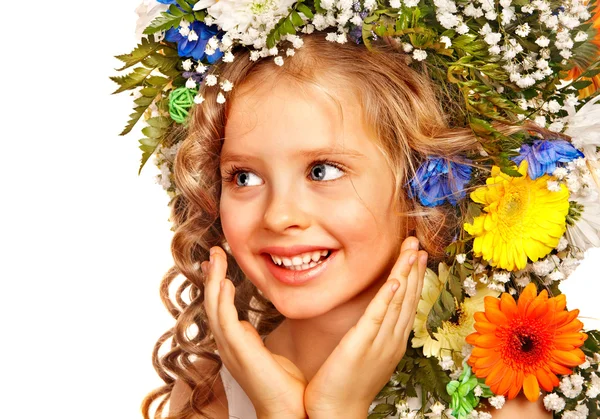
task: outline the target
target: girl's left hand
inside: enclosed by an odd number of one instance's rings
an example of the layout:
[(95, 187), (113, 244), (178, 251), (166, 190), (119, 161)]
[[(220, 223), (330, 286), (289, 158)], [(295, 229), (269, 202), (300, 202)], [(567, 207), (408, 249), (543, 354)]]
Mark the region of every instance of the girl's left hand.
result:
[[(408, 339), (414, 320), (425, 274), (427, 255), (426, 251), (418, 251), (418, 239), (409, 236), (403, 243), (399, 257), (391, 272), (388, 280), (370, 303), (365, 312), (356, 325), (349, 330), (309, 383), (304, 394), (305, 409), (310, 418), (366, 418), (369, 407), (379, 392), (389, 380), (398, 364), (405, 353)], [(391, 287), (399, 282), (399, 287), (394, 293)]]

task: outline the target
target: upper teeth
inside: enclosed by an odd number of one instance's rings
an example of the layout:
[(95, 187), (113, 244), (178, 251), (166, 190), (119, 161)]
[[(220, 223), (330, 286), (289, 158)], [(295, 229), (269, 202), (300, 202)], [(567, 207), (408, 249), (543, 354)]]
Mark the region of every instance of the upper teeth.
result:
[(323, 257), (328, 255), (328, 250), (309, 252), (297, 255), (290, 258), (271, 255), (273, 262), (278, 265), (291, 266), (301, 266), (312, 262), (310, 261), (317, 262)]

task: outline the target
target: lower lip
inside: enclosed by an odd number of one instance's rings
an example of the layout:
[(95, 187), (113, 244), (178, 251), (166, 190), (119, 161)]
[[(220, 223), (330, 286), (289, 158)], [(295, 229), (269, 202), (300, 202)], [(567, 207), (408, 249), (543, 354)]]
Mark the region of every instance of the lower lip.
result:
[(273, 276), (281, 282), (290, 285), (302, 285), (322, 274), (328, 267), (337, 254), (339, 252), (332, 250), (329, 256), (321, 263), (311, 268), (304, 270), (291, 270), (281, 267), (273, 262), (271, 256), (267, 254), (262, 256), (264, 256), (269, 270)]

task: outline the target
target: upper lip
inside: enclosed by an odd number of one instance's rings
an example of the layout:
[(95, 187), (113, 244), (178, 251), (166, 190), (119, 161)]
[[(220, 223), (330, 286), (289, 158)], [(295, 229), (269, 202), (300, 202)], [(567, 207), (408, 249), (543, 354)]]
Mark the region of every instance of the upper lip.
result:
[(295, 256), (300, 254), (314, 251), (327, 250), (333, 250), (329, 248), (324, 246), (304, 245), (296, 245), (289, 247), (271, 246), (260, 249), (260, 253), (266, 253), (277, 256), (290, 257)]

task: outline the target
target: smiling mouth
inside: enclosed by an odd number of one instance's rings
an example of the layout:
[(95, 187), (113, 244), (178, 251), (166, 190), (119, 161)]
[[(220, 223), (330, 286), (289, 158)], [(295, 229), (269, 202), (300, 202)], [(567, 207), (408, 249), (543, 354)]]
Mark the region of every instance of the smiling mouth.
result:
[(292, 271), (305, 271), (321, 264), (329, 258), (332, 253), (332, 250), (324, 250), (320, 251), (308, 252), (307, 253), (290, 258), (267, 254), (267, 257), (276, 267)]

